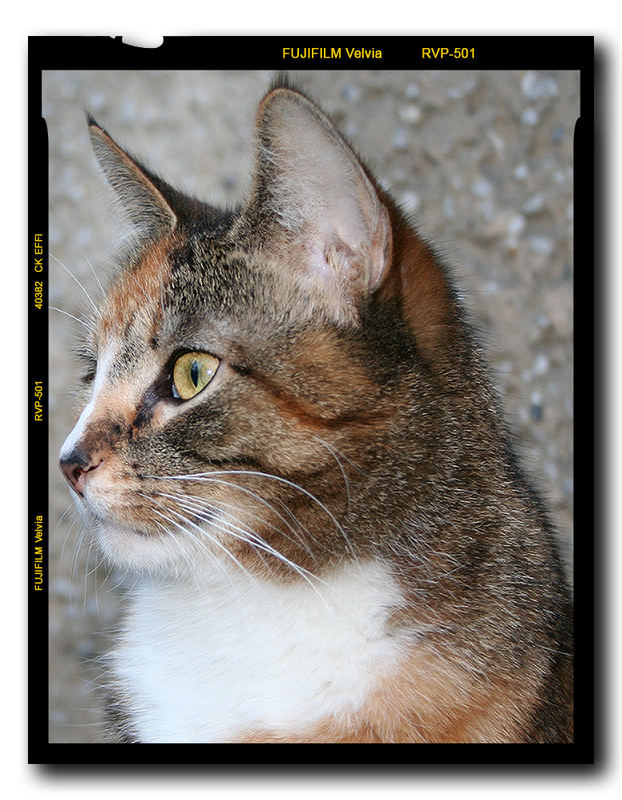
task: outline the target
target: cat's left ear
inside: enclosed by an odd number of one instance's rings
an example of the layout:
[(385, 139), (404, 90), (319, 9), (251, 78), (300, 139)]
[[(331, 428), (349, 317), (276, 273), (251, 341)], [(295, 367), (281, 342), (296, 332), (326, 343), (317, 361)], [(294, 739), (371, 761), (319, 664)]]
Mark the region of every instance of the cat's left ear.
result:
[(112, 138), (90, 115), (88, 121), (92, 145), (98, 162), (111, 186), (115, 191), (127, 216), (143, 236), (155, 239), (160, 238), (172, 232), (177, 225), (177, 217), (165, 195), (167, 185), (121, 148)]
[(369, 294), (380, 285), (390, 262), (392, 237), (389, 214), (362, 165), (326, 115), (301, 93), (280, 86), (269, 93), (259, 107), (257, 121), (258, 154), (255, 181), (255, 201), (269, 218), (277, 220), (275, 236), (283, 241), (302, 246), (303, 262), (292, 265), (304, 273), (308, 283), (323, 290), (338, 318), (347, 316), (359, 297)]

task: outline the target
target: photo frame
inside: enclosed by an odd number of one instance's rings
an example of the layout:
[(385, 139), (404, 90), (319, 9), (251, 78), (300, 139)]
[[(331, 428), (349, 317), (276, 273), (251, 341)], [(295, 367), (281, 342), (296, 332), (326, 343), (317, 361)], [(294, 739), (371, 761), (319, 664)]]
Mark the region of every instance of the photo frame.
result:
[[(594, 45), (592, 37), (165, 37), (160, 48), (138, 48), (112, 37), (30, 37), (29, 71), (29, 375), (32, 409), (29, 418), (29, 760), (33, 763), (119, 763), (128, 757), (96, 739), (103, 728), (103, 710), (95, 688), (101, 668), (92, 666), (109, 645), (127, 586), (115, 589), (115, 577), (72, 525), (68, 491), (56, 466), (58, 448), (71, 427), (69, 393), (78, 376), (69, 356), (72, 339), (115, 254), (107, 239), (115, 229), (88, 142), (85, 111), (173, 183), (222, 207), (242, 200), (252, 168), (254, 112), (261, 96), (282, 77), (315, 96), (425, 236), (447, 260), (486, 351), (528, 475), (544, 495), (560, 538), (567, 573), (574, 590), (576, 651), (575, 740), (570, 744), (428, 744), (424, 747), (401, 743), (370, 753), (349, 747), (347, 754), (304, 746), (295, 757), (306, 763), (451, 764), (585, 764), (594, 761), (594, 531), (582, 527), (572, 543), (574, 511), (593, 510), (593, 497), (582, 488), (575, 505), (572, 481), (576, 447), (582, 447), (573, 413), (591, 419), (594, 409), (574, 393), (573, 353), (574, 297), (582, 298), (581, 325), (589, 337), (597, 266), (574, 275), (573, 264), (594, 264)], [(176, 743), (140, 744), (130, 757), (135, 763), (274, 764), (289, 762), (281, 749), (214, 743), (199, 754)]]

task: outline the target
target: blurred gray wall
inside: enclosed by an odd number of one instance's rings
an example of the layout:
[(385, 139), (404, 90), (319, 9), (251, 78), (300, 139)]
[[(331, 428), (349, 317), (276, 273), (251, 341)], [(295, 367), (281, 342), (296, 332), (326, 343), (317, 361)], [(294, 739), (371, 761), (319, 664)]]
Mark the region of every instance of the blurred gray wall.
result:
[[(571, 555), (572, 451), (572, 251), (573, 129), (579, 113), (579, 75), (575, 72), (449, 72), (316, 71), (290, 73), (291, 79), (321, 103), (381, 180), (411, 214), (421, 232), (453, 267), (466, 304), (482, 336), (527, 473), (547, 501), (568, 562)], [(213, 203), (229, 205), (245, 197), (252, 161), (252, 125), (257, 102), (276, 76), (271, 72), (58, 71), (43, 74), (43, 112), (49, 131), (50, 175), (50, 235), (51, 265), (50, 304), (67, 313), (50, 311), (51, 560), (50, 589), (50, 740), (54, 742), (90, 742), (102, 734), (96, 656), (106, 646), (120, 606), (111, 576), (72, 510), (69, 492), (57, 469), (56, 454), (73, 424), (72, 393), (78, 375), (70, 353), (82, 327), (65, 314), (88, 317), (89, 303), (76, 278), (96, 301), (114, 268), (111, 258), (120, 228), (111, 210), (111, 192), (98, 174), (89, 144), (84, 113), (86, 109), (121, 143), (172, 183)]]

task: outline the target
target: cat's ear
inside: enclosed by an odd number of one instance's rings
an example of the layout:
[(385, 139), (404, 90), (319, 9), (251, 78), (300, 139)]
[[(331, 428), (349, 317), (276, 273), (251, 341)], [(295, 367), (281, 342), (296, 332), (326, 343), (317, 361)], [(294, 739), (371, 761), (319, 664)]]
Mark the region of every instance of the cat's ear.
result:
[(177, 224), (177, 217), (164, 195), (162, 190), (165, 184), (122, 149), (102, 127), (89, 115), (87, 118), (92, 145), (98, 162), (110, 184), (116, 193), (126, 214), (142, 235), (148, 238), (160, 238), (172, 232)]
[(340, 308), (352, 306), (358, 296), (373, 292), (381, 283), (391, 257), (391, 225), (388, 212), (364, 168), (326, 115), (303, 95), (289, 88), (279, 87), (269, 92), (259, 107), (257, 119), (258, 154), (255, 180), (256, 203), (276, 221), (276, 237), (303, 244), (304, 264), (298, 265), (314, 285), (319, 285), (337, 304), (336, 311), (341, 316)]

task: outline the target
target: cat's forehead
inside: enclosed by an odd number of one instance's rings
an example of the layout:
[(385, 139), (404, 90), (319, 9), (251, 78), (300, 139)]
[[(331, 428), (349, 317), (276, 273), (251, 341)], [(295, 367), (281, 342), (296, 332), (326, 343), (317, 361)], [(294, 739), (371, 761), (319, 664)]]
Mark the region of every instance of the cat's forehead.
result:
[(166, 304), (174, 311), (191, 314), (193, 309), (208, 310), (218, 315), (225, 313), (237, 314), (240, 309), (254, 304), (261, 277), (257, 272), (251, 247), (246, 246), (244, 242), (234, 236), (209, 236), (198, 234), (191, 234), (177, 239), (167, 255), (168, 269), (163, 287)]
[(238, 241), (216, 236), (192, 235), (178, 233), (145, 249), (121, 270), (104, 300), (98, 334), (99, 344), (104, 347), (115, 342), (121, 343), (129, 350), (147, 346), (157, 350), (158, 344), (172, 344), (181, 336), (186, 336), (188, 342), (207, 327), (230, 334), (233, 319), (241, 324), (244, 318), (250, 316), (260, 325), (264, 311), (269, 315), (274, 306), (269, 289), (270, 278), (267, 274), (261, 275), (252, 251)]
[(101, 308), (98, 332), (100, 343), (119, 336), (128, 335), (131, 328), (136, 326), (140, 321), (149, 321), (155, 326), (158, 316), (155, 310), (162, 307), (162, 295), (170, 275), (170, 265), (168, 257), (172, 245), (171, 241), (163, 241), (146, 249), (129, 265), (120, 270), (105, 297)]

